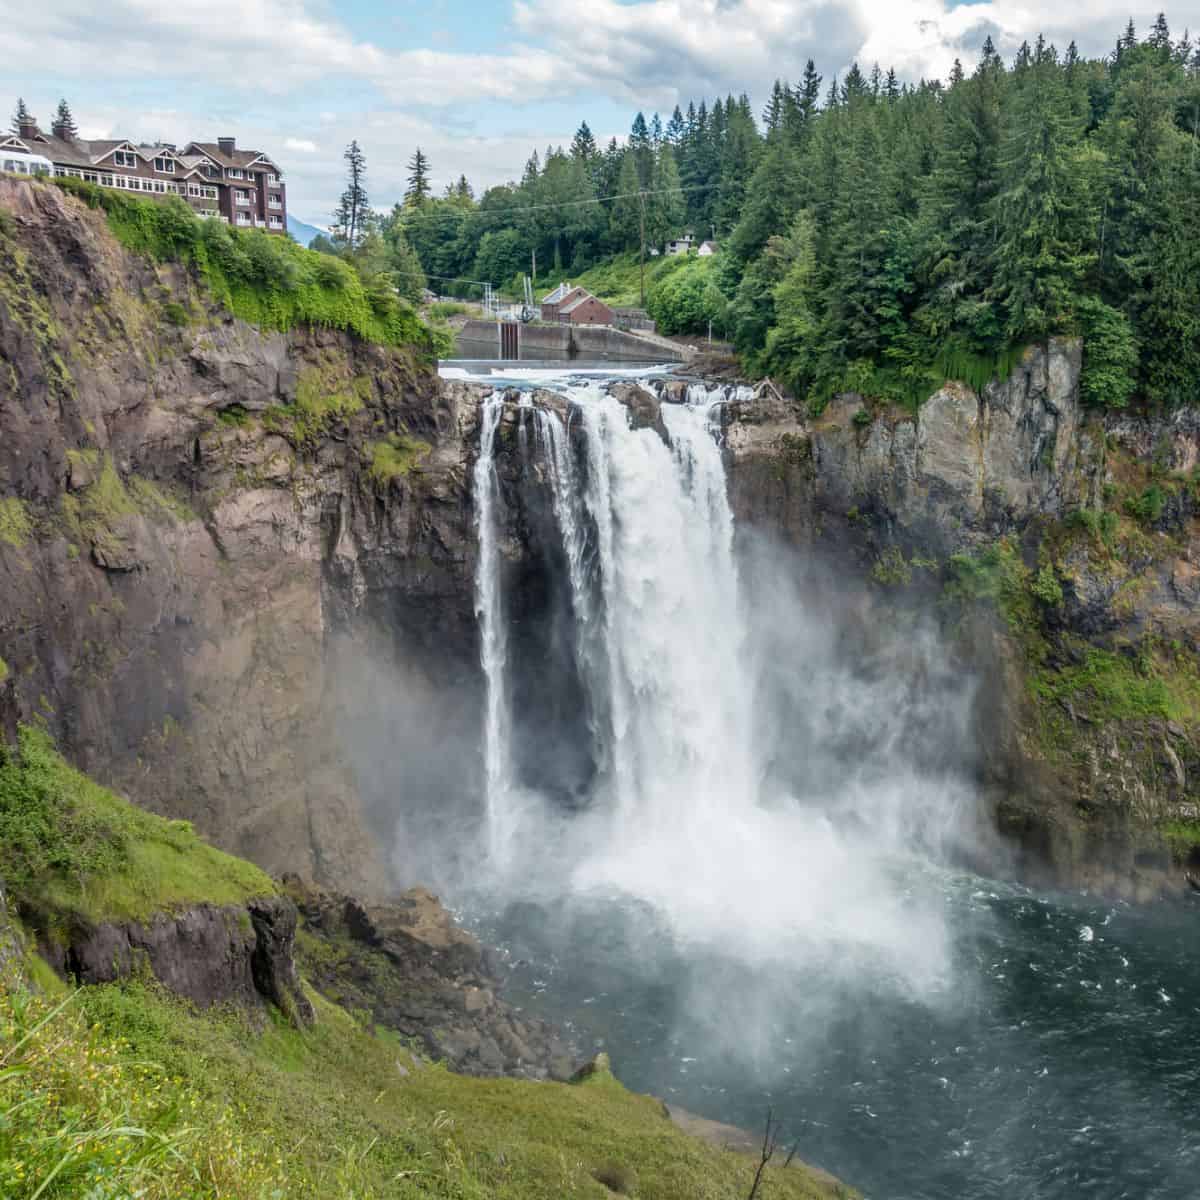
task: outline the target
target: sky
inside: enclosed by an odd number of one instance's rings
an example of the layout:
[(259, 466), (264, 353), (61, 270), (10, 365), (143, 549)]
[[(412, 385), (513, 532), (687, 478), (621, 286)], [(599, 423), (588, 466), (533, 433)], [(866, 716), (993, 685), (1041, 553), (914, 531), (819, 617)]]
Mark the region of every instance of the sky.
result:
[[(854, 62), (894, 67), (902, 79), (946, 78), (957, 55), (969, 68), (989, 33), (1006, 58), (1040, 31), (1063, 49), (1073, 37), (1083, 54), (1105, 54), (1131, 16), (1144, 33), (1158, 9), (1116, 0), (428, 0), (42, 0), (0, 0), (0, 54), (13, 108), (19, 95), (46, 127), (60, 96), (68, 99), (83, 136), (178, 142), (236, 136), (239, 145), (268, 152), (285, 171), (291, 215), (326, 225), (342, 185), (344, 147), (354, 137), (366, 153), (370, 200), (378, 208), (388, 207), (404, 193), (407, 163), (417, 145), (427, 154), (437, 189), (464, 173), (478, 190), (519, 177), (532, 150), (567, 143), (584, 118), (600, 141), (624, 136), (636, 111), (669, 115), (676, 102), (746, 91), (760, 112), (775, 78), (796, 79), (811, 56), (827, 81)], [(1174, 35), (1200, 28), (1200, 0), (1166, 11)]]

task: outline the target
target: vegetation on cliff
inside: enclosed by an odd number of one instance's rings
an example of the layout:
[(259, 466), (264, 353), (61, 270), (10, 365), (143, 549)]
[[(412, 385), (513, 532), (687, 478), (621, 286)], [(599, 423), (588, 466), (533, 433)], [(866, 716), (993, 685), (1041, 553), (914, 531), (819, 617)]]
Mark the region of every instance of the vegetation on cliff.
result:
[[(53, 182), (104, 212), (115, 235), (128, 248), (160, 262), (179, 262), (193, 269), (205, 283), (215, 300), (246, 321), (268, 328), (287, 330), (298, 324), (334, 327), (383, 345), (412, 346), (431, 358), (444, 349), (407, 300), (401, 298), (386, 275), (360, 271), (338, 258), (305, 249), (288, 238), (258, 230), (240, 230), (213, 219), (199, 219), (182, 200), (173, 197), (163, 202), (134, 198), (117, 191), (63, 177)], [(187, 311), (180, 306), (166, 317), (176, 323), (187, 321)]]
[(0, 748), (0, 878), (19, 911), (51, 937), (67, 923), (147, 918), (157, 912), (204, 902), (223, 905), (274, 892), (272, 879), (247, 862), (225, 854), (201, 840), (186, 821), (167, 821), (139, 809), (67, 765), (45, 732), (27, 726), (20, 731), (18, 750)]
[[(15, 1200), (69, 1200), (82, 1196), (250, 1200), (426, 1197), (530, 1200), (627, 1194), (664, 1200), (743, 1198), (756, 1165), (748, 1157), (714, 1148), (683, 1133), (666, 1118), (659, 1101), (627, 1092), (605, 1069), (571, 1085), (458, 1076), (414, 1053), (397, 1035), (307, 989), (318, 1019), (312, 1028), (298, 1028), (275, 1008), (263, 1016), (228, 1007), (201, 1012), (168, 994), (150, 977), (75, 990), (58, 979), (26, 939), (22, 971), (0, 978), (0, 1193)], [(206, 846), (185, 826), (138, 810), (66, 765), (43, 732), (26, 727), (0, 760), (0, 878), (18, 915), (36, 922), (47, 912), (66, 912), (83, 921), (141, 916), (183, 904), (232, 902), (274, 887), (258, 869)], [(812, 1199), (850, 1194), (804, 1169), (770, 1169), (771, 1195)], [(10, 923), (0, 892), (0, 935)]]

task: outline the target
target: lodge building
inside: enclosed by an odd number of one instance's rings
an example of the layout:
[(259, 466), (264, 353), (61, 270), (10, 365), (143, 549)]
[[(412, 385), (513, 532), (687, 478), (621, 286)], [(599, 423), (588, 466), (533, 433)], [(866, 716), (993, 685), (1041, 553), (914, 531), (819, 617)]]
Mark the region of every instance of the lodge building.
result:
[(279, 233), (286, 232), (286, 190), (280, 168), (265, 153), (237, 148), (235, 138), (223, 137), (214, 142), (190, 142), (180, 152), (174, 144), (137, 144), (120, 139), (90, 140), (43, 132), (34, 121), (22, 122), (15, 134), (0, 135), (0, 155), (6, 149), (49, 159), (56, 176), (74, 177), (103, 186), (154, 197), (180, 195), (198, 216), (219, 218), (236, 227), (256, 227)]

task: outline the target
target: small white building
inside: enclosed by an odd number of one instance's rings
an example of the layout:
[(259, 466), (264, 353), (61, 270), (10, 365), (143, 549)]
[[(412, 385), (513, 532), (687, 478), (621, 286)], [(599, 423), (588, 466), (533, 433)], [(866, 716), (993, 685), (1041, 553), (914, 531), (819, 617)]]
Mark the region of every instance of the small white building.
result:
[(695, 240), (693, 234), (689, 232), (678, 238), (672, 239), (666, 243), (666, 254), (671, 256), (688, 254), (694, 247)]
[(699, 257), (709, 257), (715, 255), (718, 250), (718, 246), (716, 242), (711, 240), (706, 240), (700, 244), (697, 253)]

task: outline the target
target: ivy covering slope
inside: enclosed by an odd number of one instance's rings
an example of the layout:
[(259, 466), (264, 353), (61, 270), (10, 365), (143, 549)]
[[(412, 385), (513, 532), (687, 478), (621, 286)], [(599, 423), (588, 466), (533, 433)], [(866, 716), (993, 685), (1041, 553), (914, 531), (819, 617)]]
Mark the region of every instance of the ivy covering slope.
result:
[[(287, 237), (258, 230), (240, 230), (215, 219), (200, 219), (182, 200), (173, 197), (163, 201), (145, 200), (74, 179), (58, 178), (53, 183), (106, 213), (110, 228), (123, 245), (158, 262), (178, 262), (192, 268), (205, 283), (215, 300), (241, 319), (266, 328), (286, 330), (300, 324), (331, 327), (350, 332), (364, 340), (397, 347), (412, 347), (429, 360), (447, 349), (384, 275), (364, 274), (338, 258), (305, 249)], [(173, 318), (182, 322), (189, 318), (182, 309)]]

